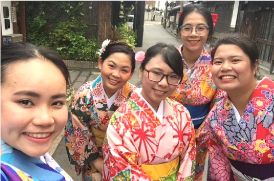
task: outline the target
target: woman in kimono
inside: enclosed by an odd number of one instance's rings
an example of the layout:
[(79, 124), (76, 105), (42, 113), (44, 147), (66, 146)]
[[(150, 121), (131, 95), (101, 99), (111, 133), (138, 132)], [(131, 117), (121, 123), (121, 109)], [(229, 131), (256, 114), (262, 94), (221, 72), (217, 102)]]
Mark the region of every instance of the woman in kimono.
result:
[(113, 113), (129, 96), (134, 87), (133, 85), (128, 82), (134, 72), (135, 64), (135, 54), (131, 47), (129, 47), (126, 43), (120, 42), (111, 42), (105, 39), (100, 50), (100, 56), (98, 65), (101, 73), (95, 80), (88, 82), (81, 86), (75, 95), (72, 105), (72, 116), (69, 120), (66, 126), (65, 137), (67, 151), (71, 163), (75, 165), (76, 171), (79, 175), (81, 172), (84, 180), (89, 178), (87, 177), (93, 177), (93, 180), (100, 180), (101, 173), (103, 166), (102, 152), (101, 149), (103, 141), (110, 117)]
[(225, 180), (229, 181), (234, 180), (274, 180), (274, 122), (273, 118), (274, 112), (274, 82), (265, 76), (262, 80), (256, 80), (256, 74), (259, 64), (258, 60), (259, 56), (258, 50), (254, 42), (244, 37), (233, 36), (220, 40), (212, 52), (213, 62), (212, 73), (214, 81), (217, 87), (227, 92), (227, 96), (217, 103), (209, 114), (207, 121), (211, 134), (209, 138), (209, 168), (210, 180)]
[(183, 105), (173, 100), (168, 98), (180, 82), (183, 75), (183, 65), (179, 51), (174, 46), (161, 43), (158, 43), (148, 49), (143, 60), (140, 68), (141, 74), (142, 88), (138, 88), (133, 92), (128, 100), (118, 108), (111, 118), (107, 131), (106, 140), (107, 143), (103, 145), (104, 161), (103, 180), (107, 181), (112, 180), (130, 180), (134, 181), (145, 180), (193, 180), (195, 156), (196, 152), (195, 143), (195, 133), (189, 113)]
[(193, 4), (190, 4), (184, 7), (182, 15), (180, 16), (178, 28), (178, 33), (181, 39), (182, 44), (179, 48), (183, 59), (184, 67), (184, 76), (182, 81), (174, 93), (171, 97), (172, 98), (181, 103), (189, 110), (195, 129), (198, 129), (201, 124), (202, 124), (210, 109), (210, 106), (214, 97), (216, 93), (216, 87), (213, 82), (211, 74), (211, 58), (210, 53), (206, 47), (206, 43), (210, 40), (213, 33), (213, 21), (210, 12), (205, 8), (201, 6)]
[(21, 180), (26, 181), (38, 180), (67, 181), (72, 181), (71, 177), (57, 164), (48, 152), (54, 141), (64, 128), (67, 120), (68, 110), (66, 98), (67, 87), (69, 89), (69, 73), (61, 57), (53, 51), (38, 47), (28, 43), (16, 43), (2, 46), (1, 51), (1, 145), (0, 155), (1, 159), (1, 181), (17, 181)]
[[(191, 4), (184, 7), (183, 12), (179, 19), (178, 32), (181, 38), (182, 44), (179, 48), (183, 59), (184, 67), (184, 76), (182, 81), (170, 98), (172, 98), (181, 103), (187, 108), (190, 113), (192, 121), (197, 133), (199, 132), (199, 128), (205, 119), (213, 105), (223, 93), (222, 91), (217, 91), (217, 89), (213, 82), (211, 73), (212, 61), (210, 53), (207, 47), (213, 33), (214, 28), (211, 13), (205, 8), (199, 5)], [(196, 168), (196, 176), (195, 180), (199, 180), (202, 175), (206, 153), (201, 144), (203, 141), (203, 137), (196, 136), (197, 149)]]

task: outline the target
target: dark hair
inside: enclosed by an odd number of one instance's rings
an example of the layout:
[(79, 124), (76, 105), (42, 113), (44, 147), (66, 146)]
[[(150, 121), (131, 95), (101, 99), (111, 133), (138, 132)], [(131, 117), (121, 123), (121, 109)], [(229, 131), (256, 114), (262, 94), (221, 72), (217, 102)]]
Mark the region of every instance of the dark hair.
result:
[(144, 70), (147, 63), (154, 57), (160, 54), (163, 58), (165, 62), (179, 77), (183, 77), (183, 64), (182, 57), (180, 53), (176, 47), (175, 49), (175, 46), (163, 43), (158, 43), (148, 48), (145, 54), (145, 57), (140, 66), (140, 70)]
[(211, 52), (212, 59), (214, 59), (215, 54), (218, 47), (225, 44), (226, 45), (235, 45), (242, 49), (242, 50), (249, 58), (251, 62), (251, 65), (254, 66), (257, 62), (259, 58), (259, 52), (257, 47), (254, 41), (245, 36), (237, 35), (231, 35), (229, 36), (219, 40), (216, 44)]
[(108, 44), (103, 52), (100, 56), (101, 59), (104, 63), (104, 60), (112, 54), (114, 53), (121, 52), (126, 54), (130, 57), (131, 63), (132, 68), (131, 73), (133, 73), (135, 68), (135, 54), (133, 50), (129, 45), (124, 42), (117, 41), (113, 41)]
[(69, 72), (65, 64), (62, 59), (55, 51), (51, 50), (41, 47), (36, 47), (35, 45), (28, 43), (10, 43), (12, 44), (5, 45), (1, 47), (1, 83), (3, 83), (5, 79), (5, 71), (9, 65), (15, 62), (20, 61), (27, 61), (32, 58), (40, 57), (44, 57), (45, 59), (46, 60), (52, 62), (62, 73), (66, 81), (67, 87), (69, 87), (70, 83)]
[(209, 10), (202, 6), (197, 4), (189, 4), (183, 7), (183, 11), (179, 19), (178, 27), (177, 31), (179, 32), (180, 29), (183, 24), (183, 23), (185, 19), (190, 13), (195, 12), (196, 12), (202, 15), (205, 19), (209, 28), (208, 40), (212, 37), (214, 28), (211, 13)]

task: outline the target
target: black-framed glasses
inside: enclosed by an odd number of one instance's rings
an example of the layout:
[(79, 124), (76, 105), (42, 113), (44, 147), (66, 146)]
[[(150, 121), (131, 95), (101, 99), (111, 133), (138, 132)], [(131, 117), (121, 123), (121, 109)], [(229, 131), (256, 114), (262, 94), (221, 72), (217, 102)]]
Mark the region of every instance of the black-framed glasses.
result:
[(164, 74), (160, 72), (151, 70), (143, 69), (148, 72), (148, 78), (149, 80), (154, 82), (158, 82), (162, 81), (162, 80), (165, 76), (167, 80), (167, 82), (169, 85), (173, 85), (176, 86), (180, 84), (181, 80), (181, 79), (178, 75), (174, 74)]
[(203, 24), (199, 24), (194, 27), (194, 26), (187, 24), (188, 25), (183, 25), (180, 27), (180, 31), (181, 29), (182, 33), (187, 34), (191, 34), (194, 28), (195, 28), (195, 32), (198, 34), (203, 34), (207, 32), (209, 28), (207, 25)]

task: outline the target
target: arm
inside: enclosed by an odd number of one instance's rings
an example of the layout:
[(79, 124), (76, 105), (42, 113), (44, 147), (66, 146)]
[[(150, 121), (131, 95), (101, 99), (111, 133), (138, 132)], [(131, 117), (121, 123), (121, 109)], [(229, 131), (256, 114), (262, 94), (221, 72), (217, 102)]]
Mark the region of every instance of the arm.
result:
[(90, 164), (94, 160), (96, 160), (99, 156), (98, 149), (95, 143), (93, 134), (89, 130), (89, 128), (93, 123), (91, 119), (91, 115), (93, 114), (90, 109), (92, 109), (93, 103), (92, 97), (86, 95), (91, 91), (87, 88), (85, 83), (78, 91), (74, 99), (70, 117), (67, 123), (65, 130), (65, 135), (66, 147), (69, 159), (72, 164), (76, 165), (78, 174), (81, 173), (84, 166)]

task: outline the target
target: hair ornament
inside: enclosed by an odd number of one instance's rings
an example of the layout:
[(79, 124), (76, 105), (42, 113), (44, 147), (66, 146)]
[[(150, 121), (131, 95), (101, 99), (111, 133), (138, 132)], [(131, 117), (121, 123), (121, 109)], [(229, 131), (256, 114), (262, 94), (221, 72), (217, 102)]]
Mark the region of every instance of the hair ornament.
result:
[(102, 42), (101, 50), (100, 48), (98, 52), (97, 52), (99, 56), (103, 55), (101, 54), (104, 53), (104, 51), (105, 51), (107, 46), (108, 46), (111, 41), (112, 40), (107, 39)]
[(138, 62), (142, 62), (144, 60), (145, 56), (145, 52), (143, 51), (138, 51), (135, 55), (135, 60)]

